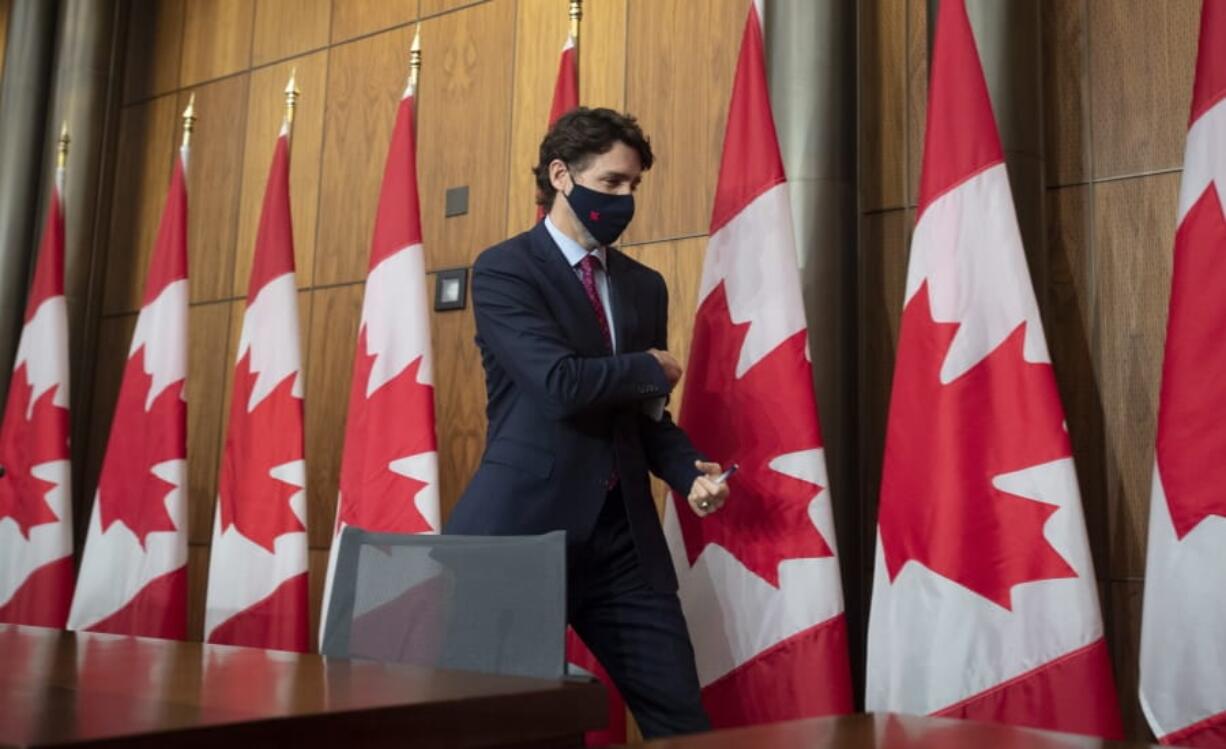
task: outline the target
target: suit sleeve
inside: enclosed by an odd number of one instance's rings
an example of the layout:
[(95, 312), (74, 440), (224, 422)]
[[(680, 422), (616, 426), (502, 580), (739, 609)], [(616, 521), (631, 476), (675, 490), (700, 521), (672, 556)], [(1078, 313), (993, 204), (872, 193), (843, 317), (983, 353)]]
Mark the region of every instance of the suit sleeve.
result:
[[(688, 495), (694, 480), (702, 473), (694, 466), (695, 460), (705, 460), (682, 429), (673, 422), (671, 415), (666, 408), (658, 421), (644, 415), (639, 416), (641, 438), (651, 470), (675, 491), (683, 495)], [(662, 279), (657, 276), (659, 289), (656, 319), (657, 323), (653, 344), (656, 349), (667, 350), (668, 290)]]
[(642, 352), (600, 357), (582, 357), (571, 348), (537, 287), (514, 268), (492, 257), (502, 251), (485, 252), (474, 266), (472, 292), (478, 336), (517, 385), (536, 399), (545, 413), (554, 418), (566, 418), (587, 409), (612, 406), (662, 396), (668, 393), (668, 382), (662, 368), (652, 355)]

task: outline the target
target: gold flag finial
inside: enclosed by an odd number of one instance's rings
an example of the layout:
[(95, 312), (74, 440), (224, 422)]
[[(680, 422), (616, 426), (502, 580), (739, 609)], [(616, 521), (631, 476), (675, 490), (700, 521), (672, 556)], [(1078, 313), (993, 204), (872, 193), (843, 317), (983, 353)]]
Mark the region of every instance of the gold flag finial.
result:
[(292, 69), (291, 75), (284, 92), (285, 96), (286, 112), (285, 117), (286, 121), (292, 125), (297, 102), (301, 95), (301, 91), (297, 88), (296, 79), (296, 67)]
[(58, 140), (57, 155), (57, 169), (61, 170), (65, 168), (67, 159), (70, 141), (67, 123), (65, 120), (62, 124), (60, 135)]
[(409, 71), (409, 86), (415, 89), (418, 83), (421, 61), (420, 24), (418, 24), (410, 50)]
[(183, 128), (182, 143), (182, 148), (189, 148), (191, 137), (197, 117), (196, 117), (194, 104), (195, 102), (195, 92), (191, 93), (188, 104), (182, 115)]
[(570, 35), (576, 42), (579, 38), (579, 29), (582, 18), (582, 0), (569, 0)]

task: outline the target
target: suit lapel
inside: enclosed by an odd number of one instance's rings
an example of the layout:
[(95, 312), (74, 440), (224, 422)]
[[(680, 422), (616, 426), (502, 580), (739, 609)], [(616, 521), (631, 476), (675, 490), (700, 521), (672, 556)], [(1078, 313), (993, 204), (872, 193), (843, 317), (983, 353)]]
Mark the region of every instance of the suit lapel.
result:
[(604, 342), (593, 310), (579, 278), (551, 237), (543, 222), (538, 222), (530, 233), (532, 249), (543, 269), (551, 287), (564, 301), (567, 313), (560, 322), (564, 328), (574, 336), (576, 348), (585, 352), (598, 352), (604, 349)]
[(635, 351), (631, 336), (636, 329), (638, 320), (635, 290), (628, 273), (629, 268), (622, 254), (614, 248), (607, 248), (606, 253), (608, 267), (607, 272), (611, 297), (618, 352)]

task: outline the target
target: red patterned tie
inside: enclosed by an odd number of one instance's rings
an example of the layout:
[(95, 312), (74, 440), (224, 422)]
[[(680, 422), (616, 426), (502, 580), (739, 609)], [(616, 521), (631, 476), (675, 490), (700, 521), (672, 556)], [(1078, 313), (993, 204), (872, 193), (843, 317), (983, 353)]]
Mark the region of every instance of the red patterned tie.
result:
[[(606, 349), (609, 353), (613, 353), (612, 340), (608, 320), (606, 316), (605, 309), (598, 294), (595, 281), (595, 269), (600, 266), (600, 259), (593, 254), (589, 253), (579, 263), (582, 284), (596, 317)], [(618, 475), (615, 467), (606, 482), (606, 489), (610, 491), (618, 484)]]
[(605, 311), (597, 290), (595, 280), (595, 270), (601, 265), (599, 259), (596, 255), (589, 253), (579, 262), (582, 284), (589, 301), (595, 313), (604, 343), (609, 353), (613, 352), (612, 342), (609, 324)]

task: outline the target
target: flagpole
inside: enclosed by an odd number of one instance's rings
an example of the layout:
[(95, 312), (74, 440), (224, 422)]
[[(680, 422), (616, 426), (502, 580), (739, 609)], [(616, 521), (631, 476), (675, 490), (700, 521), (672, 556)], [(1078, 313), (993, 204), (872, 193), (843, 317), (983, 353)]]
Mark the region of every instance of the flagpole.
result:
[(195, 100), (195, 92), (190, 95), (186, 109), (182, 112), (183, 134), (182, 132), (181, 150), (185, 151), (189, 149), (191, 138), (195, 123), (197, 119), (194, 106)]
[(408, 87), (415, 94), (418, 83), (421, 64), (421, 51), (420, 24), (418, 24), (410, 50)]
[(575, 58), (576, 78), (578, 77), (579, 67), (579, 51), (580, 29), (582, 17), (582, 0), (569, 0), (569, 17), (570, 21), (569, 32), (574, 44), (575, 52)]
[(293, 121), (298, 99), (300, 98), (301, 92), (298, 88), (296, 82), (296, 67), (292, 70), (290, 78), (284, 91), (285, 99), (285, 121), (287, 129), (292, 129)]
[(63, 121), (57, 147), (56, 171), (54, 177), (57, 190), (61, 193), (61, 199), (62, 201), (63, 179), (66, 167), (69, 149), (71, 139), (68, 132), (67, 122)]
[(57, 169), (62, 170), (66, 168), (69, 145), (71, 140), (68, 131), (67, 123), (65, 120), (62, 124), (61, 132), (59, 137), (57, 151)]

